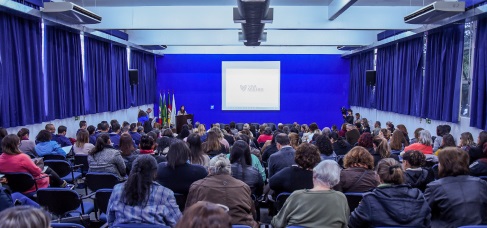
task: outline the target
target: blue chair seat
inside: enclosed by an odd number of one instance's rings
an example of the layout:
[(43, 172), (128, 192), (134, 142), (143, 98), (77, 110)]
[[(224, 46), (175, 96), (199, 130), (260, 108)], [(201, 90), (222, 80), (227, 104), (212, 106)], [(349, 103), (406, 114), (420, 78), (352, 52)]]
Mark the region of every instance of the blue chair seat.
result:
[[(82, 173), (78, 172), (73, 172), (73, 176), (72, 177), (71, 173), (61, 178), (63, 180), (69, 183), (74, 183), (74, 180), (80, 179), (82, 177)], [(74, 175), (74, 179), (73, 181), (73, 177)]]
[(129, 224), (116, 224), (111, 227), (114, 228), (136, 228), (140, 227), (149, 228), (167, 228), (170, 226), (160, 225), (146, 224), (136, 223), (133, 223)]
[(107, 215), (104, 213), (103, 213), (99, 215), (99, 221), (106, 223), (107, 221)]
[[(89, 214), (94, 211), (95, 205), (93, 203), (89, 202), (83, 202), (83, 205), (85, 214)], [(74, 216), (78, 216), (80, 215), (78, 214), (82, 212), (82, 208), (81, 205), (75, 210), (79, 212), (79, 213), (69, 213), (69, 216), (74, 217)]]
[(84, 228), (84, 226), (80, 225), (81, 224), (71, 223), (51, 223), (51, 227), (54, 228)]

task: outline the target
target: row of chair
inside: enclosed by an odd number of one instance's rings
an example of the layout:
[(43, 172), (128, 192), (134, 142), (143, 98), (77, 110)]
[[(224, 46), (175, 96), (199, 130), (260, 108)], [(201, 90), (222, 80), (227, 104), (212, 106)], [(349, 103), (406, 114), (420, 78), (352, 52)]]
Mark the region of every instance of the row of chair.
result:
[[(277, 129), (277, 125), (274, 123), (266, 123), (268, 127), (270, 127), (272, 131), (278, 130)], [(235, 127), (238, 131), (242, 131), (243, 129), (244, 123), (237, 123), (236, 122)], [(250, 126), (254, 126), (257, 131), (261, 125), (258, 123), (249, 123)], [(228, 124), (222, 123), (218, 123), (220, 124), (220, 128), (222, 129), (226, 128), (224, 127), (230, 124)], [(283, 124), (283, 126), (288, 126), (290, 129), (293, 125), (294, 124), (287, 123), (288, 124)]]

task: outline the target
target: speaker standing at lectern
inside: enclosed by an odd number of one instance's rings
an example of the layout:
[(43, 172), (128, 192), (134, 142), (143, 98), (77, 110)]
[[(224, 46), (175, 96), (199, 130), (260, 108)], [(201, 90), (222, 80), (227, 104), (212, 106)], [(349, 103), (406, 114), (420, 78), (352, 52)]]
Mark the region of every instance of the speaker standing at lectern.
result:
[(179, 110), (177, 114), (177, 116), (186, 115), (188, 114), (185, 109), (185, 107), (186, 106), (182, 105)]

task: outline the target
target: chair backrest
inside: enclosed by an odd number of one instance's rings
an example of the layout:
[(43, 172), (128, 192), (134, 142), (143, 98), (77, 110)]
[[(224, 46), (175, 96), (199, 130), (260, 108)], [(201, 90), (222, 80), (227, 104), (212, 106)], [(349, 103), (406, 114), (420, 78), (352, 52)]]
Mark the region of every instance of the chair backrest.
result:
[(67, 159), (65, 157), (61, 155), (56, 155), (52, 154), (50, 155), (46, 155), (42, 156), (44, 161), (49, 160), (63, 160)]
[(89, 169), (88, 156), (89, 155), (83, 155), (79, 154), (74, 156), (74, 164), (77, 165), (84, 165), (81, 168), (81, 170), (83, 174), (87, 173)]
[(187, 195), (179, 193), (174, 193), (175, 198), (181, 212), (184, 211), (187, 198)]
[(485, 181), (487, 181), (487, 176), (479, 176), (479, 178)]
[(146, 224), (142, 224), (138, 223), (139, 224), (134, 223), (132, 224), (116, 224), (111, 227), (114, 228), (137, 228), (141, 227), (146, 228), (169, 228), (169, 226), (159, 225)]
[(62, 177), (66, 176), (70, 174), (72, 170), (70, 165), (67, 161), (63, 160), (48, 160), (44, 161), (44, 166), (48, 166), (53, 170), (61, 177)]
[(69, 212), (77, 209), (80, 205), (81, 201), (80, 197), (78, 193), (72, 190), (64, 188), (44, 188), (37, 191), (37, 201), (40, 205), (44, 207), (50, 212), (58, 216), (62, 216)]
[(13, 192), (24, 192), (30, 189), (35, 185), (35, 181), (32, 175), (28, 173), (14, 172), (16, 173), (4, 173), (6, 178), (8, 182), (8, 185)]
[(284, 193), (280, 193), (276, 198), (276, 210), (279, 211), (283, 206), (288, 197), (292, 194), (288, 192), (282, 192)]
[(98, 208), (102, 213), (106, 213), (107, 211), (109, 200), (111, 196), (112, 192), (112, 189), (100, 189), (96, 191), (95, 196), (95, 201)]
[(236, 225), (232, 225), (232, 228), (251, 228), (251, 226), (246, 225), (234, 224)]
[(258, 131), (260, 126), (259, 123), (251, 123), (250, 125), (255, 127), (256, 131)]
[(90, 190), (92, 191), (96, 191), (100, 189), (113, 189), (114, 186), (120, 182), (117, 177), (113, 174), (109, 173), (102, 173), (90, 172), (86, 174), (86, 176), (85, 183)]
[(273, 123), (267, 123), (267, 126), (271, 128), (272, 131), (275, 131), (277, 129), (275, 124)]
[(84, 228), (84, 226), (80, 225), (81, 224), (71, 223), (51, 223), (51, 227), (54, 228)]
[(236, 128), (238, 131), (242, 131), (243, 129), (244, 123), (236, 123)]
[(348, 205), (351, 213), (352, 212), (353, 212), (356, 207), (358, 207), (359, 204), (363, 198), (363, 193), (347, 192), (349, 193), (344, 193), (347, 199)]

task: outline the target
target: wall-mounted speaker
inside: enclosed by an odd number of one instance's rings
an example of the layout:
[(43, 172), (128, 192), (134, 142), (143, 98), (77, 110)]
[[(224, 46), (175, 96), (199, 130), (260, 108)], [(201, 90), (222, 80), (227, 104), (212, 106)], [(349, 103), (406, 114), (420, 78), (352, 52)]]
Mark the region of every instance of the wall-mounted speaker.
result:
[(136, 69), (129, 69), (129, 77), (130, 85), (137, 85), (138, 83), (138, 70)]
[(366, 85), (373, 86), (377, 85), (376, 84), (376, 71), (374, 70), (367, 70), (366, 73)]

